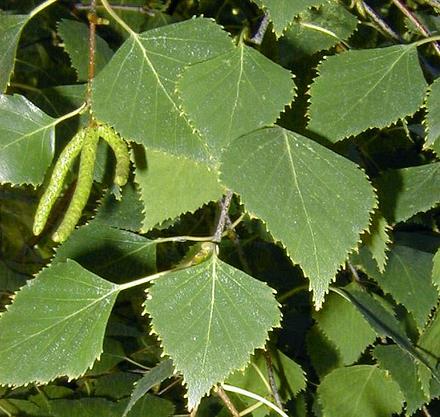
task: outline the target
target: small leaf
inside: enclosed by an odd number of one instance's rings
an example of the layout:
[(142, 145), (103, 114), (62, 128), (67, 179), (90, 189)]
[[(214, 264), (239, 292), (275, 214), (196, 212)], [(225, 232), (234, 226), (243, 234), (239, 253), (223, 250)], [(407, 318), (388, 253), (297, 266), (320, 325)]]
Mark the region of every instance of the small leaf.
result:
[(223, 189), (218, 180), (218, 174), (205, 164), (196, 162), (192, 160), (178, 157), (158, 151), (147, 151), (146, 163), (136, 162), (135, 180), (140, 186), (141, 197), (145, 208), (142, 230), (147, 231), (166, 220), (173, 219), (187, 212), (193, 212), (210, 201), (220, 199), (223, 193)]
[(379, 49), (353, 50), (334, 56), (329, 57), (318, 66), (319, 75), (313, 83), (310, 90), (311, 100), (309, 111), (310, 121), (308, 126), (310, 130), (333, 142), (358, 134), (367, 129), (375, 127), (382, 128), (390, 125), (416, 112), (423, 103), (426, 87), (426, 82), (418, 62), (417, 49), (412, 45), (398, 45)]
[(1, 48), (2, 52), (0, 55), (0, 93), (5, 92), (14, 68), (15, 58), (17, 48), (21, 34), (23, 28), (29, 19), (28, 15), (16, 15), (0, 14), (0, 30)]
[(318, 388), (319, 399), (322, 405), (325, 417), (391, 417), (393, 413), (398, 413), (401, 411), (404, 399), (398, 385), (385, 371), (381, 370), (374, 366), (364, 365), (360, 365), (347, 368), (340, 368), (335, 370), (326, 376)]
[(125, 409), (122, 417), (125, 417), (130, 411), (133, 407), (150, 389), (164, 381), (165, 379), (170, 378), (173, 374), (174, 370), (172, 361), (169, 359), (167, 359), (157, 365), (149, 371), (146, 372), (141, 379), (136, 382), (129, 401)]
[(115, 54), (111, 60), (95, 79), (93, 85), (93, 96), (92, 107), (98, 119), (112, 126), (125, 138), (154, 149), (168, 152), (177, 156), (206, 161), (210, 160), (209, 153), (203, 140), (193, 129), (186, 116), (182, 114), (175, 91), (177, 78), (185, 66), (210, 59), (231, 50), (234, 46), (227, 34), (211, 20), (203, 18), (197, 18), (151, 30), (138, 35), (134, 33)]
[(399, 385), (405, 399), (407, 414), (411, 415), (425, 403), (429, 400), (424, 393), (422, 389), (418, 374), (418, 369), (416, 364), (411, 356), (396, 345), (381, 345), (375, 347), (373, 354), (377, 359), (381, 368), (389, 371), (392, 377)]
[(391, 223), (398, 223), (406, 220), (418, 213), (428, 211), (440, 202), (440, 162), (434, 163), (395, 170), (391, 170), (384, 173), (378, 180), (377, 185), (383, 213), (387, 220)]
[(51, 162), (54, 154), (55, 125), (57, 120), (48, 116), (24, 97), (17, 95), (10, 96), (6, 95), (0, 95), (0, 117), (1, 121), (0, 132), (0, 183), (27, 184), (38, 185), (42, 183), (45, 173)]
[(330, 294), (323, 307), (319, 312), (315, 312), (314, 317), (318, 326), (341, 353), (341, 357), (345, 365), (351, 364), (357, 360), (366, 347), (373, 343), (376, 338), (376, 333), (353, 304), (335, 294)]
[(242, 368), (247, 364), (254, 349), (263, 347), (271, 329), (278, 326), (280, 322), (280, 312), (271, 288), (259, 281), (221, 261), (214, 253), (208, 260), (192, 267), (173, 272), (155, 282), (149, 291), (149, 295), (144, 308), (152, 317), (152, 329), (161, 338), (165, 353), (171, 357), (177, 371), (182, 373), (188, 389), (188, 409), (194, 408), (216, 383), (223, 382), (232, 371)]
[(241, 44), (233, 50), (216, 58), (188, 67), (183, 73), (182, 78), (178, 81), (177, 88), (183, 103), (183, 109), (198, 130), (205, 138), (214, 155), (220, 155), (221, 151), (233, 139), (251, 131), (274, 123), (285, 106), (293, 100), (295, 87), (291, 73), (273, 62), (254, 49)]
[(436, 305), (438, 296), (437, 292), (432, 282), (432, 275), (433, 257), (431, 253), (424, 252), (405, 246), (395, 245), (390, 249), (388, 263), (382, 274), (367, 261), (362, 262), (364, 256), (362, 250), (360, 254), (360, 259), (367, 273), (372, 278), (378, 283), (385, 293), (389, 293), (399, 303), (406, 307), (407, 310), (412, 313), (417, 323), (419, 328), (423, 328), (429, 317), (432, 308)]
[[(58, 23), (58, 31), (63, 41), (63, 47), (69, 55), (72, 62), (72, 66), (76, 69), (79, 81), (87, 81), (88, 77), (89, 55), (88, 48), (89, 30), (87, 25), (78, 21), (63, 19)], [(105, 40), (98, 35), (96, 35), (95, 58), (95, 75), (98, 74), (111, 58), (113, 54), (113, 52)]]
[(277, 37), (280, 37), (293, 20), (294, 17), (304, 11), (313, 6), (316, 6), (325, 2), (325, 0), (294, 0), (296, 1), (288, 0), (252, 0), (260, 7), (265, 9), (269, 14), (270, 20), (272, 21), (275, 33)]
[(142, 236), (127, 231), (121, 230), (102, 224), (92, 222), (89, 224), (76, 229), (65, 243), (58, 248), (54, 262), (63, 262), (68, 258), (73, 259), (92, 272), (110, 280), (121, 282), (147, 275), (156, 271), (156, 246), (154, 242)]
[(427, 114), (425, 122), (426, 123), (427, 133), (425, 144), (425, 146), (432, 149), (440, 156), (440, 78), (437, 78), (430, 87), (430, 90), (426, 102)]
[(73, 261), (69, 260), (65, 263), (61, 263), (45, 269), (17, 293), (14, 301), (0, 317), (0, 384), (17, 386), (32, 383), (46, 383), (59, 376), (78, 377), (83, 374), (101, 354), (104, 333), (108, 318), (119, 291), (117, 286), (89, 272)]
[[(319, 309), (322, 303), (329, 284), (334, 278), (338, 269), (348, 256), (348, 252), (356, 246), (360, 234), (368, 225), (370, 212), (376, 204), (374, 192), (363, 173), (352, 162), (299, 134), (276, 127), (260, 130), (235, 140), (223, 154), (222, 178), (229, 188), (240, 194), (247, 210), (267, 223), (267, 227), (274, 237), (285, 245), (290, 256), (295, 263), (299, 263), (305, 273), (310, 279), (310, 286), (314, 293), (315, 306)], [(351, 201), (347, 205), (347, 195)]]

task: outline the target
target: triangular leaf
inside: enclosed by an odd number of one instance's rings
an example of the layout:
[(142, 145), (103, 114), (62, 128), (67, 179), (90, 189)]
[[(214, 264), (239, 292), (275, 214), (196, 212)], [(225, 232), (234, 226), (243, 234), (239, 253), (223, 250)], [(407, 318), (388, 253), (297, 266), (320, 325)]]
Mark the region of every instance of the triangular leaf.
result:
[(134, 388), (129, 401), (125, 409), (122, 417), (126, 416), (137, 402), (152, 388), (173, 375), (174, 370), (172, 361), (169, 359), (167, 359), (157, 365), (149, 371), (144, 374), (142, 378), (135, 383)]
[(73, 261), (69, 260), (65, 263), (61, 263), (45, 269), (17, 293), (14, 301), (0, 317), (0, 383), (6, 385), (24, 385), (32, 382), (46, 383), (60, 376), (75, 378), (85, 373), (102, 352), (103, 337), (108, 318), (119, 291), (117, 286), (89, 272)]
[(1, 47), (2, 52), (0, 55), (0, 93), (5, 92), (9, 82), (11, 74), (13, 71), (16, 52), (22, 29), (27, 22), (29, 17), (28, 15), (16, 15), (0, 14), (0, 36), (2, 48)]
[(357, 243), (360, 233), (368, 226), (369, 216), (376, 203), (373, 189), (362, 172), (351, 162), (307, 138), (295, 133), (277, 127), (264, 129), (242, 137), (233, 142), (223, 155), (222, 178), (228, 187), (240, 194), (247, 210), (267, 223), (267, 227), (276, 240), (280, 240), (287, 250), (293, 261), (300, 264), (306, 276), (310, 277), (310, 286), (314, 293), (314, 299), (317, 309), (321, 306), (329, 284), (334, 278), (337, 270)]
[[(88, 49), (89, 27), (83, 23), (78, 21), (63, 19), (58, 24), (58, 31), (63, 41), (63, 47), (69, 55), (72, 62), (72, 66), (76, 69), (78, 76), (78, 80), (83, 81), (87, 81), (88, 77), (89, 56)], [(111, 58), (113, 54), (112, 49), (108, 46), (107, 42), (98, 35), (96, 35), (95, 58), (95, 74), (98, 74)]]
[(369, 128), (377, 127), (382, 128), (416, 112), (423, 102), (427, 85), (418, 62), (417, 49), (412, 45), (398, 45), (384, 48), (364, 50), (353, 50), (328, 58), (318, 66), (319, 75), (315, 80), (310, 90), (311, 100), (309, 111), (310, 121), (308, 126), (310, 130), (333, 142), (358, 134)]
[(346, 368), (340, 368), (335, 370), (326, 376), (318, 388), (319, 399), (322, 405), (323, 410), (325, 417), (391, 417), (393, 413), (398, 413), (401, 411), (404, 399), (398, 385), (385, 371), (381, 370), (374, 366), (364, 365), (359, 365)]
[(426, 103), (427, 110), (427, 114), (425, 122), (426, 123), (427, 133), (425, 144), (425, 146), (431, 148), (440, 156), (440, 78), (437, 78), (430, 87), (430, 89)]
[(407, 413), (411, 415), (425, 403), (429, 400), (424, 393), (422, 389), (418, 374), (418, 369), (416, 364), (411, 356), (396, 345), (389, 345), (387, 346), (377, 346), (374, 350), (374, 355), (377, 359), (381, 368), (389, 371), (393, 379), (398, 383), (405, 398)]
[(427, 211), (432, 208), (440, 202), (440, 161), (435, 163), (389, 171), (384, 173), (378, 180), (377, 185), (383, 213), (387, 220), (392, 223), (397, 223), (408, 219), (417, 213)]
[[(293, 100), (295, 87), (291, 73), (276, 64), (254, 49), (242, 44), (230, 52), (208, 61), (191, 66), (184, 71), (182, 77), (178, 82), (177, 89), (182, 99), (183, 109), (198, 130), (206, 139), (214, 155), (220, 155), (221, 150), (233, 139), (246, 133), (274, 123), (285, 106)], [(224, 111), (218, 111), (221, 107)]]
[(223, 189), (218, 180), (218, 174), (203, 163), (198, 163), (192, 160), (178, 157), (158, 151), (148, 151), (145, 164), (137, 161), (136, 165), (135, 178), (140, 187), (141, 196), (144, 206), (144, 218), (142, 224), (142, 230), (147, 231), (166, 220), (173, 219), (186, 212), (192, 212), (210, 201), (220, 199), (223, 193)]
[(209, 152), (201, 137), (193, 129), (179, 107), (175, 89), (177, 78), (185, 66), (209, 59), (231, 50), (234, 46), (227, 34), (211, 20), (203, 18), (197, 18), (151, 30), (138, 35), (133, 33), (115, 54), (112, 59), (95, 79), (93, 85), (93, 99), (92, 106), (97, 118), (113, 126), (123, 137), (151, 148), (163, 150), (178, 156), (185, 156), (192, 159), (209, 161)]
[(234, 370), (242, 368), (247, 364), (254, 349), (263, 347), (271, 329), (280, 324), (280, 312), (272, 289), (263, 283), (221, 261), (214, 253), (208, 260), (190, 268), (173, 272), (155, 282), (150, 290), (144, 309), (152, 316), (152, 330), (159, 335), (162, 341), (165, 353), (171, 357), (177, 371), (182, 373), (188, 389), (188, 405), (190, 409), (194, 408), (216, 383), (221, 382)]
[(10, 96), (6, 95), (0, 95), (0, 183), (25, 184), (37, 185), (42, 183), (46, 171), (52, 160), (54, 153), (55, 125), (57, 120), (48, 116), (24, 97), (17, 95)]
[[(376, 338), (376, 333), (355, 306), (346, 300), (334, 294), (330, 294), (327, 299), (322, 310), (315, 312), (314, 317), (319, 327), (329, 339), (338, 349), (345, 365), (351, 364), (357, 360), (366, 347), (374, 342)], [(340, 323), (344, 323), (343, 327)], [(355, 333), (356, 337), (352, 337)]]
[(327, 0), (256, 0), (252, 0), (258, 5), (266, 10), (269, 14), (270, 20), (272, 21), (275, 33), (279, 37), (292, 21), (295, 16), (309, 8), (323, 3)]

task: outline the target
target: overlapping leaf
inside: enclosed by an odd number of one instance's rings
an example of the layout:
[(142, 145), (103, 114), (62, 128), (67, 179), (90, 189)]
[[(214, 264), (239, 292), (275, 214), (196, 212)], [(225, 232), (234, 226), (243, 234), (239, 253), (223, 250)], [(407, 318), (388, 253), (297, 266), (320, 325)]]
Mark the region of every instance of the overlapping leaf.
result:
[(234, 46), (227, 34), (211, 20), (203, 18), (197, 18), (151, 30), (138, 35), (132, 34), (97, 77), (93, 85), (93, 101), (92, 106), (97, 118), (113, 126), (125, 138), (145, 145), (150, 148), (163, 150), (178, 156), (207, 161), (211, 158), (201, 137), (193, 131), (186, 116), (182, 114), (178, 104), (175, 89), (176, 80), (185, 66), (210, 59), (231, 50)]
[[(323, 309), (318, 312), (315, 312), (314, 317), (319, 327), (330, 340), (338, 349), (345, 365), (349, 365), (356, 361), (367, 346), (373, 343), (376, 338), (376, 333), (353, 304), (335, 294), (330, 294), (324, 305)], [(344, 323), (343, 327), (340, 323)]]
[(52, 266), (44, 270), (17, 293), (14, 301), (0, 317), (0, 384), (23, 385), (31, 382), (46, 383), (59, 376), (77, 377), (84, 373), (101, 354), (104, 333), (109, 315), (119, 290), (117, 286), (89, 272), (73, 261), (69, 261)]
[(383, 174), (378, 180), (377, 185), (383, 213), (387, 220), (391, 223), (396, 223), (404, 221), (408, 219), (417, 213), (427, 211), (432, 208), (440, 202), (440, 162), (395, 170), (391, 170)]
[(431, 148), (440, 156), (440, 77), (434, 81), (430, 88), (429, 94), (426, 102), (427, 112), (426, 120), (425, 120), (427, 131), (425, 146)]
[(294, 0), (296, 1), (288, 0), (252, 0), (258, 5), (266, 10), (269, 14), (270, 20), (272, 21), (275, 33), (278, 37), (282, 35), (285, 30), (293, 20), (295, 16), (311, 7), (324, 3), (327, 0)]
[(177, 371), (182, 373), (188, 389), (188, 409), (194, 408), (216, 383), (221, 382), (233, 371), (245, 367), (254, 349), (263, 347), (271, 329), (280, 324), (280, 314), (276, 300), (270, 287), (221, 261), (214, 253), (208, 260), (190, 268), (173, 272), (155, 282), (150, 290), (144, 309), (152, 316), (152, 329), (162, 340), (164, 352), (171, 357)]
[(24, 97), (17, 95), (10, 96), (6, 95), (0, 95), (0, 183), (26, 184), (38, 185), (43, 181), (44, 175), (53, 158), (56, 120), (48, 116)]
[(10, 79), (11, 74), (13, 71), (16, 52), (22, 29), (28, 20), (28, 15), (16, 15), (0, 14), (0, 36), (2, 48), (1, 47), (2, 52), (0, 55), (0, 93), (5, 92)]
[(377, 127), (383, 128), (417, 111), (423, 102), (427, 85), (418, 62), (417, 49), (411, 45), (398, 45), (384, 48), (364, 50), (351, 50), (342, 54), (329, 57), (318, 67), (319, 75), (313, 83), (310, 90), (311, 100), (309, 111), (310, 120), (309, 129), (333, 142), (358, 134), (369, 128)]
[(208, 61), (191, 66), (185, 70), (177, 85), (178, 91), (182, 99), (183, 109), (198, 130), (202, 133), (214, 155), (220, 155), (222, 149), (233, 139), (258, 128), (273, 124), (285, 106), (293, 100), (295, 87), (291, 73), (276, 64), (254, 49), (242, 44), (230, 52)]
[[(319, 400), (322, 406), (325, 417), (391, 417), (393, 413), (398, 413), (401, 411), (404, 399), (398, 385), (387, 372), (374, 366), (366, 365), (359, 365), (346, 368), (340, 368), (335, 370), (326, 376), (318, 388)], [(374, 400), (374, 406), (371, 405)]]
[(294, 262), (299, 263), (305, 273), (310, 279), (310, 286), (314, 293), (314, 301), (317, 308), (321, 306), (329, 284), (333, 280), (338, 269), (345, 260), (349, 251), (356, 246), (360, 234), (368, 225), (370, 212), (376, 204), (373, 190), (365, 176), (353, 163), (318, 144), (298, 134), (277, 127), (264, 129), (242, 137), (233, 142), (223, 155), (222, 178), (229, 188), (240, 194), (248, 211), (265, 221), (274, 238), (282, 242)]
[(189, 159), (178, 157), (158, 151), (147, 151), (145, 164), (138, 160), (136, 164), (136, 181), (140, 187), (141, 196), (144, 206), (144, 218), (142, 222), (142, 230), (146, 231), (166, 220), (174, 218), (184, 213), (194, 211), (209, 201), (221, 199), (223, 190), (218, 180), (218, 174), (213, 170), (209, 169), (206, 164), (196, 162)]
[[(63, 41), (63, 47), (69, 55), (73, 66), (76, 70), (78, 75), (78, 80), (85, 81), (88, 79), (89, 54), (88, 47), (89, 30), (87, 25), (77, 21), (64, 19), (58, 23), (58, 31)], [(113, 52), (104, 39), (103, 39), (98, 35), (96, 36), (95, 59), (95, 74), (98, 74), (111, 58), (113, 54)]]
[(432, 277), (432, 281), (439, 291), (440, 291), (440, 248), (436, 253), (433, 259)]

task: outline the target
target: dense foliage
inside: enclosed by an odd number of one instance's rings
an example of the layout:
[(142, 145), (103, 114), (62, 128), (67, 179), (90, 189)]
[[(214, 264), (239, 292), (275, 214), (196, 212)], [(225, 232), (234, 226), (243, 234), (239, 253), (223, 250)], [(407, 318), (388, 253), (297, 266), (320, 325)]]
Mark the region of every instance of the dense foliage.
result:
[(342, 417), (434, 416), (440, 414), (440, 229), (440, 3), (436, 0), (345, 1), (331, 0), (132, 0), (63, 1), (3, 0), (0, 12), (0, 363), (0, 415), (70, 417), (100, 416), (157, 417), (289, 416)]

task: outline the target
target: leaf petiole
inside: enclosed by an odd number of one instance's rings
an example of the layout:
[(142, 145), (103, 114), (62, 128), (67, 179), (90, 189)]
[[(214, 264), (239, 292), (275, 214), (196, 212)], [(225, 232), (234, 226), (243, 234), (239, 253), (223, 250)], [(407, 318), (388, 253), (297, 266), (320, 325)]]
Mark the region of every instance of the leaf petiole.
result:
[(57, 1), (58, 0), (46, 0), (46, 1), (42, 3), (31, 11), (29, 14), (29, 19), (33, 18), (34, 16)]

